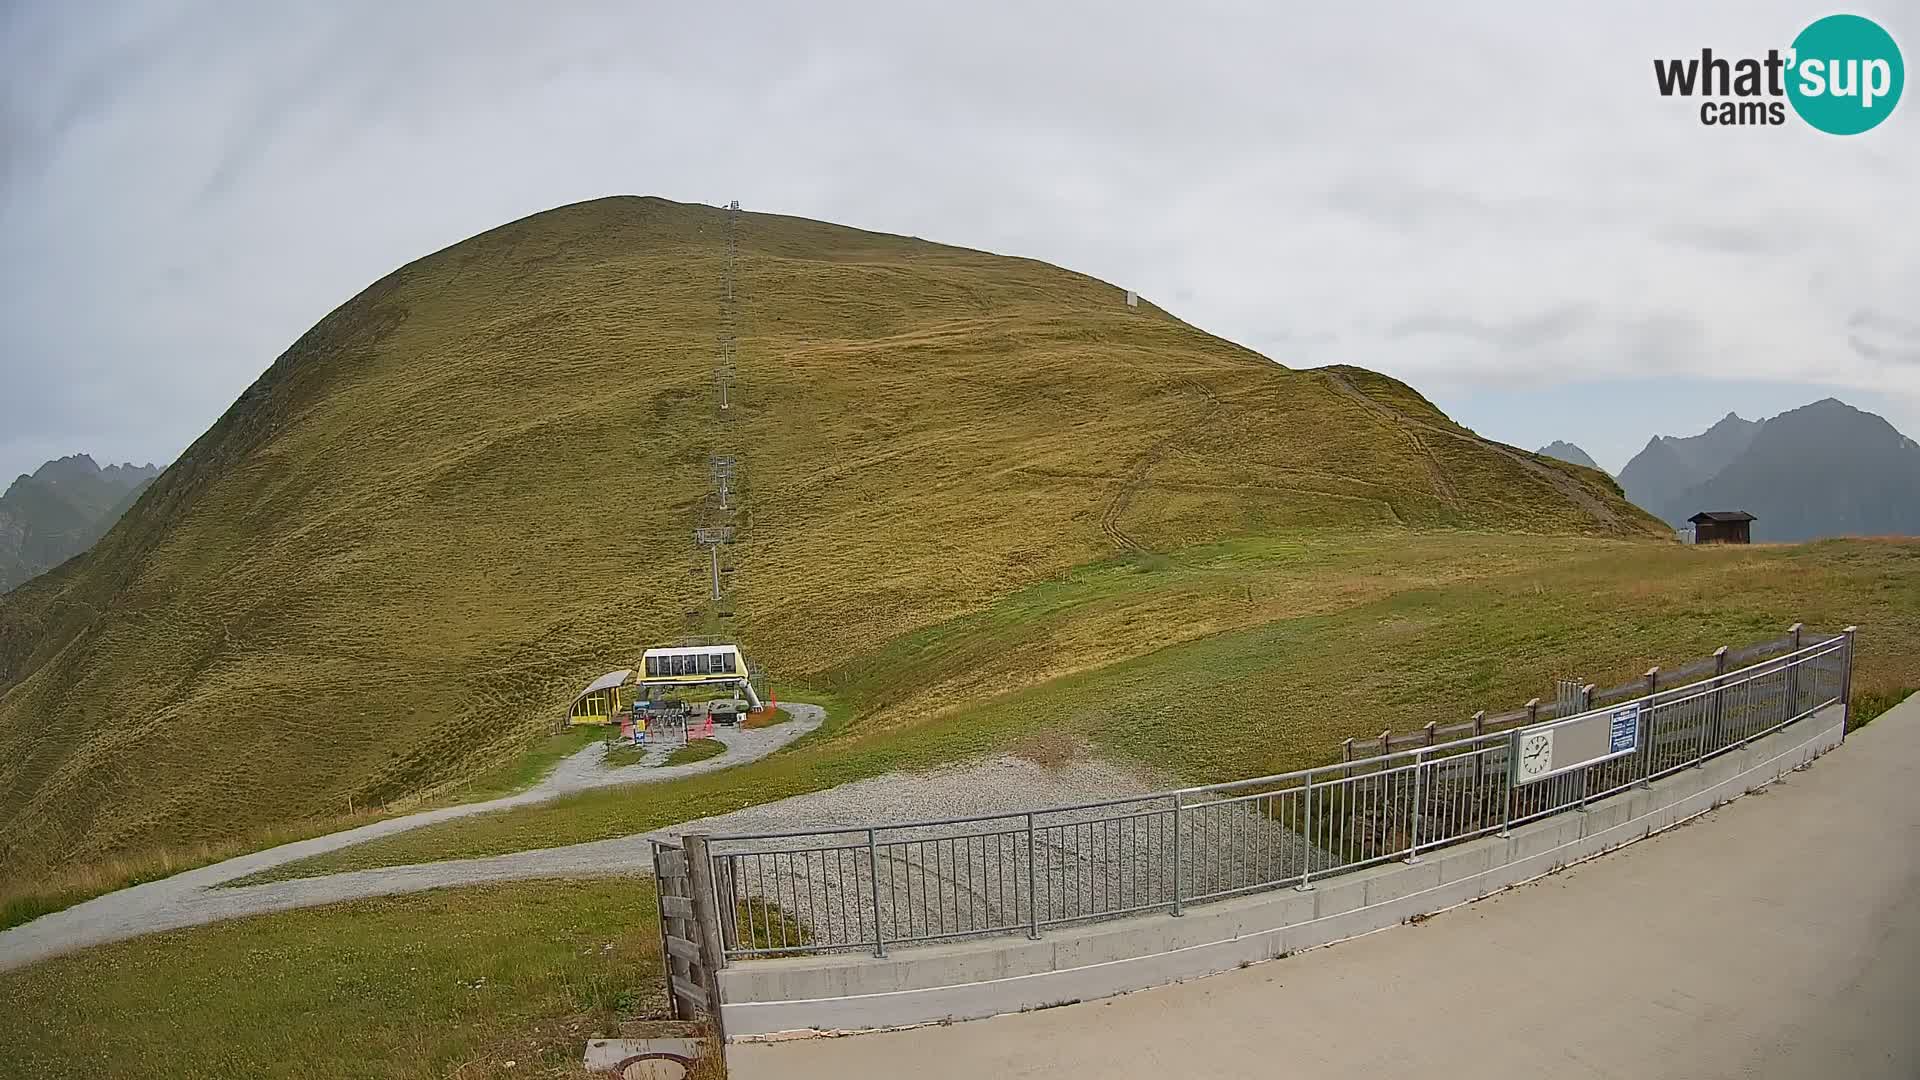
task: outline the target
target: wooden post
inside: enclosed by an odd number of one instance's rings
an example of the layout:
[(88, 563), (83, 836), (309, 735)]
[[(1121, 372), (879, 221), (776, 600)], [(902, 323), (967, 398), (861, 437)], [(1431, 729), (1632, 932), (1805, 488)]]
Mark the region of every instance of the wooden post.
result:
[(1536, 697), (1529, 700), (1524, 707), (1527, 714), (1527, 724), (1530, 725), (1538, 721), (1538, 709), (1540, 699)]
[(724, 1046), (726, 1041), (722, 1011), (719, 971), (724, 962), (718, 911), (707, 838), (704, 834), (691, 834), (684, 839), (695, 919), (695, 930), (700, 939), (703, 981), (707, 995), (710, 1029), (717, 1043)]
[(1425, 743), (1428, 747), (1436, 744), (1436, 730), (1437, 722), (1433, 721), (1429, 721), (1424, 727)]
[(668, 1000), (674, 1019), (684, 1021), (693, 1019), (685, 1002), (677, 995), (672, 992), (672, 981), (676, 959), (666, 941), (671, 934), (665, 907), (665, 893), (668, 877), (662, 870), (661, 854), (662, 846), (658, 841), (650, 841), (650, 849), (653, 861), (656, 890), (656, 910), (661, 941), (661, 958), (667, 974)]
[(1350, 764), (1353, 758), (1353, 737), (1347, 737), (1342, 744), (1342, 778), (1344, 779), (1350, 776)]

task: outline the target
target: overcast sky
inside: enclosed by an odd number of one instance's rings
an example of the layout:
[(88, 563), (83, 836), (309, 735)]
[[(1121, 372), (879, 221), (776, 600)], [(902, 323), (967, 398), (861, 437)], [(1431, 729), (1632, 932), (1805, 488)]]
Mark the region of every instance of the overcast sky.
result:
[[(1567, 437), (1616, 470), (1651, 433), (1695, 433), (1729, 410), (1762, 417), (1831, 393), (1920, 434), (1920, 101), (1906, 101), (1874, 132), (1841, 139), (1805, 127), (1703, 128), (1695, 104), (1657, 96), (1653, 57), (1763, 54), (1834, 8), (1778, 2), (1446, 5), (948, 4), (777, 4), (329, 3), (12, 3), (0, 8), (0, 478), (81, 449), (105, 460), (171, 460), (318, 317), (397, 265), (505, 221), (578, 199), (629, 192), (796, 214), (1046, 260), (1135, 288), (1188, 320), (1295, 367), (1352, 362), (1406, 379), (1482, 434), (1530, 447)], [(1849, 5), (1879, 22), (1920, 59), (1920, 2)]]

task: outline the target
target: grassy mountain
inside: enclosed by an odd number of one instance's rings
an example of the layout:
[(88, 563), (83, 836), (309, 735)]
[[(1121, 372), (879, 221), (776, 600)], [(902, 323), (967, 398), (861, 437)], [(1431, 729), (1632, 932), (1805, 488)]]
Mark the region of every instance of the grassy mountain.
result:
[(1710, 478), (1688, 489), (1668, 506), (1671, 513), (1684, 517), (1698, 510), (1743, 509), (1757, 516), (1752, 535), (1756, 541), (1794, 541), (1841, 535), (1920, 535), (1920, 446), (1882, 418), (1829, 398), (1766, 420), (1743, 453)]
[[(267, 370), (92, 550), (0, 600), (0, 867), (34, 867), (144, 844), (198, 841), (449, 789), (513, 754), (555, 717), (578, 685), (651, 643), (694, 632), (728, 632), (781, 680), (816, 679), (885, 654), (906, 686), (921, 669), (992, 692), (1209, 633), (1208, 621), (1125, 613), (1117, 600), (1099, 634), (1061, 624), (1019, 656), (947, 654), (912, 637), (1090, 565), (1150, 572), (1165, 553), (1238, 536), (1307, 532), (1386, 535), (1457, 529), (1641, 538), (1665, 534), (1599, 475), (1479, 439), (1401, 383), (1354, 367), (1292, 371), (1092, 279), (1047, 265), (783, 216), (740, 216), (738, 377), (724, 413), (714, 394), (728, 228), (723, 210), (619, 197), (565, 207), (495, 229), (398, 269), (322, 319)], [(739, 456), (739, 541), (726, 549), (730, 621), (707, 602), (707, 565), (690, 532), (712, 516), (706, 459), (723, 447)]]
[(1600, 466), (1581, 448), (1574, 444), (1561, 440), (1555, 441), (1539, 449), (1537, 454), (1600, 471)]
[(31, 474), (20, 475), (0, 497), (0, 593), (75, 556), (95, 542), (139, 496), (159, 471), (155, 466), (111, 465), (102, 470), (89, 455), (79, 454), (47, 462)]
[(1691, 488), (1714, 476), (1745, 452), (1761, 426), (1759, 422), (1748, 421), (1731, 412), (1700, 435), (1688, 437), (1656, 436), (1622, 470), (1618, 478), (1629, 500), (1677, 525), (1702, 507), (1689, 507), (1675, 516), (1676, 502)]

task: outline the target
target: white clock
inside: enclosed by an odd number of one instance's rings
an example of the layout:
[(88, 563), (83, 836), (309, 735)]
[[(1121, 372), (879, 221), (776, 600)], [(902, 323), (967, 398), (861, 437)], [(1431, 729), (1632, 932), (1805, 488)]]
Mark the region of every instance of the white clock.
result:
[(1551, 772), (1553, 765), (1553, 733), (1550, 729), (1524, 733), (1518, 741), (1516, 769), (1518, 780), (1525, 781), (1538, 779)]

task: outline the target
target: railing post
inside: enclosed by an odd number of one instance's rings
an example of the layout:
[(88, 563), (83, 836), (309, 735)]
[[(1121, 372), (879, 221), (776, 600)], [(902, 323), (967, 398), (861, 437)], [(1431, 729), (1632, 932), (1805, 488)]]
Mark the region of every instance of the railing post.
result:
[(878, 863), (874, 829), (869, 827), (866, 831), (866, 844), (872, 899), (872, 913), (875, 930), (875, 954), (879, 959), (886, 956), (884, 937), (881, 927), (881, 907), (878, 892)]
[(1638, 723), (1637, 735), (1643, 743), (1637, 756), (1640, 766), (1639, 784), (1643, 787), (1650, 787), (1652, 773), (1656, 771), (1655, 736), (1652, 723), (1655, 712), (1660, 668), (1656, 665), (1645, 672), (1645, 700)]
[[(1786, 714), (1787, 719), (1799, 714), (1799, 672), (1800, 660), (1796, 655), (1789, 663), (1787, 670), (1787, 694), (1788, 698)], [(1797, 654), (1801, 648), (1803, 624), (1797, 621), (1789, 627), (1790, 653)]]
[(1474, 712), (1471, 722), (1471, 735), (1476, 740), (1474, 754), (1474, 800), (1478, 800), (1484, 777), (1484, 748), (1479, 745), (1478, 740), (1485, 732), (1485, 709)]
[(1029, 914), (1028, 937), (1036, 941), (1040, 935), (1038, 909), (1036, 855), (1034, 815), (1030, 812), (1025, 815), (1027, 866), (1027, 886)]
[[(1729, 647), (1723, 645), (1714, 652), (1715, 670), (1710, 700), (1711, 748), (1716, 752), (1724, 747), (1724, 689), (1721, 681), (1726, 672)], [(1705, 754), (1694, 762), (1696, 768), (1704, 764)]]
[(1513, 783), (1514, 763), (1511, 758), (1517, 751), (1517, 734), (1509, 743), (1509, 758), (1508, 766), (1503, 772), (1503, 812), (1501, 828), (1496, 835), (1502, 838), (1511, 837), (1511, 826), (1516, 799), (1516, 790)]
[(1536, 697), (1529, 700), (1524, 707), (1527, 714), (1527, 725), (1531, 725), (1537, 722), (1540, 699)]
[(1841, 699), (1843, 706), (1842, 742), (1844, 739), (1846, 730), (1851, 724), (1851, 710), (1852, 706), (1851, 687), (1854, 665), (1854, 648), (1857, 625), (1850, 625), (1841, 632), (1845, 638), (1844, 655), (1844, 666), (1842, 674)]
[(1404, 862), (1411, 864), (1419, 862), (1419, 839), (1424, 797), (1424, 748), (1414, 752), (1413, 785), (1413, 802), (1410, 826), (1410, 842), (1409, 853)]
[(1308, 891), (1312, 890), (1311, 879), (1311, 856), (1313, 848), (1313, 824), (1312, 773), (1310, 769), (1305, 775), (1302, 796), (1304, 805), (1302, 838), (1303, 868), (1300, 883), (1295, 887), (1300, 891)]
[(1172, 881), (1172, 916), (1183, 916), (1181, 859), (1183, 843), (1181, 832), (1183, 799), (1182, 793), (1176, 791), (1173, 796)]

